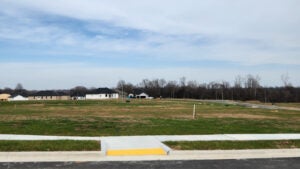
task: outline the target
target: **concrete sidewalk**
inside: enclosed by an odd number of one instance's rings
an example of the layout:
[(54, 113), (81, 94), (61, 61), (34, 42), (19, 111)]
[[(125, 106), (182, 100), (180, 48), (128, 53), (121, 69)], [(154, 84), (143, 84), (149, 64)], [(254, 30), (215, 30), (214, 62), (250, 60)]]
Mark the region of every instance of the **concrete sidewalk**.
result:
[(0, 140), (91, 140), (100, 141), (104, 139), (110, 139), (115, 138), (119, 139), (131, 137), (136, 139), (143, 138), (152, 137), (158, 139), (158, 140), (163, 142), (164, 141), (238, 141), (243, 140), (245, 141), (250, 140), (248, 141), (255, 140), (300, 140), (300, 134), (296, 133), (287, 134), (285, 133), (280, 133), (276, 134), (222, 134), (200, 135), (162, 135), (140, 136), (122, 136), (100, 137), (92, 137), (70, 136), (53, 136), (33, 135), (29, 135), (7, 134), (0, 134)]
[(0, 140), (29, 140), (27, 141), (34, 140), (89, 140), (100, 141), (101, 139), (101, 137), (91, 137), (73, 136), (54, 136), (36, 135), (29, 135), (11, 134), (0, 134)]
[(300, 140), (300, 134), (286, 134), (280, 133), (282, 134), (223, 134), (203, 135), (176, 135), (172, 136), (168, 135), (164, 136), (155, 136), (158, 140), (163, 141), (250, 141), (269, 140)]
[(100, 152), (96, 151), (86, 152), (0, 152), (0, 162), (70, 162), (74, 162), (103, 161), (145, 161), (168, 160), (212, 160), (219, 159), (217, 160), (226, 159), (250, 159), (273, 158), (291, 158), (300, 157), (300, 149), (264, 149), (260, 150), (215, 150), (207, 151), (209, 150), (193, 151), (171, 151), (168, 156), (109, 156), (105, 156)]
[(59, 136), (46, 136), (24, 135), (5, 135), (0, 135), (0, 140), (90, 140), (101, 141), (102, 154), (110, 156), (123, 156), (146, 155), (168, 155), (172, 149), (165, 145), (161, 142), (168, 141), (242, 141), (267, 140), (300, 140), (300, 134), (226, 134), (204, 135), (180, 135), (168, 136), (170, 135), (162, 136), (125, 136), (103, 137), (81, 137)]

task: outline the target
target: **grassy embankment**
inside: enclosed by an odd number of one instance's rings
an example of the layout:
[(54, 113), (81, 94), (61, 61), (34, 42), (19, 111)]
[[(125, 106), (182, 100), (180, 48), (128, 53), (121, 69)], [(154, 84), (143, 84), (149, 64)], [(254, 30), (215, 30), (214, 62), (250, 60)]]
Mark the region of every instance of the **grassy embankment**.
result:
[(243, 149), (275, 149), (296, 148), (300, 148), (300, 140), (278, 140), (274, 141), (210, 141), (212, 142), (205, 141), (185, 142), (165, 142), (165, 144), (169, 146), (171, 148), (177, 150), (222, 150)]
[(75, 141), (69, 140), (49, 141), (2, 141), (4, 140), (0, 141), (0, 151), (51, 151), (99, 151), (100, 149), (100, 143), (96, 141)]

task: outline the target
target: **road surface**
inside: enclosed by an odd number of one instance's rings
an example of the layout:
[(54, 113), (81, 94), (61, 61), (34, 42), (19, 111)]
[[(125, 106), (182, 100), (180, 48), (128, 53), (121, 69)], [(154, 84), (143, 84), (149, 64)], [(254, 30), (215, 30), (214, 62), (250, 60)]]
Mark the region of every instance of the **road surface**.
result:
[(262, 159), (240, 160), (209, 160), (187, 161), (155, 161), (123, 162), (71, 162), (59, 163), (55, 162), (51, 163), (47, 162), (48, 163), (0, 163), (0, 169), (101, 169), (162, 169), (240, 169), (238, 168), (247, 169), (300, 169), (300, 158), (282, 158), (280, 159)]

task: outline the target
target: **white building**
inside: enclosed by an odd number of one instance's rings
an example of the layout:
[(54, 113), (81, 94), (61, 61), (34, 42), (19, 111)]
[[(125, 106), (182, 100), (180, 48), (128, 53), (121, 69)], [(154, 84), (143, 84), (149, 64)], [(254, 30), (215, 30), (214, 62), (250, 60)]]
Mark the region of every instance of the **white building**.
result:
[(149, 95), (143, 92), (141, 93), (136, 95), (136, 98), (147, 99), (149, 99)]
[(86, 96), (85, 95), (83, 96), (75, 95), (77, 96), (71, 96), (71, 99), (74, 100), (86, 100)]
[(110, 99), (117, 99), (119, 98), (119, 94), (116, 92), (110, 89), (106, 88), (99, 88), (94, 90), (93, 90), (87, 93), (89, 94), (86, 94), (86, 100), (93, 100)]
[(29, 99), (26, 97), (24, 97), (20, 95), (15, 95), (17, 96), (12, 96), (8, 98), (8, 101), (26, 101)]
[(134, 89), (133, 93), (131, 93), (127, 96), (130, 98), (145, 99), (153, 99), (153, 97), (151, 97), (146, 93), (139, 89)]

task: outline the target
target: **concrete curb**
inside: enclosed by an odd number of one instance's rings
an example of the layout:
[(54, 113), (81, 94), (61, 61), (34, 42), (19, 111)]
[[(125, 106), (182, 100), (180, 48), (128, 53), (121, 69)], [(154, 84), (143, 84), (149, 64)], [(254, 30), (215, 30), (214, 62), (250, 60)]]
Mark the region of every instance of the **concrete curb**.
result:
[(153, 137), (159, 140), (160, 141), (236, 141), (245, 140), (243, 141), (249, 140), (247, 141), (256, 140), (300, 140), (300, 134), (296, 133), (277, 133), (275, 134), (222, 134), (200, 135), (161, 135), (139, 136), (122, 136), (100, 137), (92, 137), (70, 136), (53, 136), (33, 135), (29, 135), (7, 134), (0, 134), (0, 140), (88, 140), (101, 141), (102, 139), (111, 138), (117, 138), (134, 137), (138, 138), (139, 137)]
[(145, 161), (168, 160), (210, 160), (233, 159), (250, 159), (273, 158), (295, 158), (300, 157), (300, 149), (262, 149), (258, 150), (215, 150), (207, 151), (209, 150), (191, 151), (171, 151), (169, 156), (104, 156), (101, 152), (97, 151), (85, 152), (0, 152), (0, 162), (66, 162), (75, 161), (79, 162), (100, 161)]

